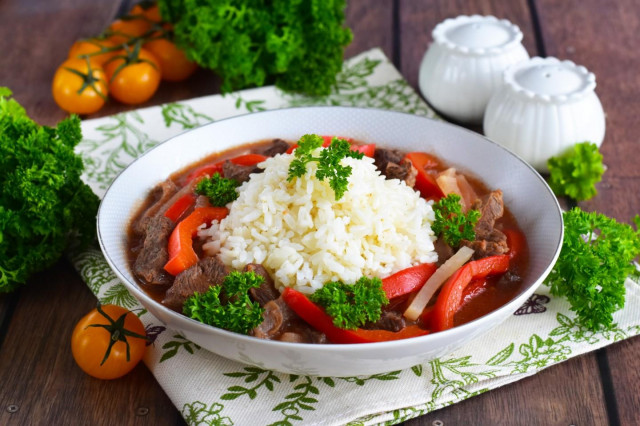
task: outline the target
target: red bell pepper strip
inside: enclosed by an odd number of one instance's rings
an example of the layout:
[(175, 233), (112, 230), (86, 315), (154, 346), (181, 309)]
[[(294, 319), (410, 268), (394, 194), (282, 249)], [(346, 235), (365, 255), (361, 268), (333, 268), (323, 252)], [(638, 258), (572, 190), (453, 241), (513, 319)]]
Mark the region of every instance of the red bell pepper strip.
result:
[[(186, 179), (186, 182), (190, 182), (194, 179), (200, 178), (206, 175), (211, 176), (215, 173), (219, 173), (222, 177), (223, 173), (223, 166), (225, 161), (221, 161), (214, 163), (205, 165), (197, 169), (189, 174)], [(228, 160), (235, 164), (245, 166), (253, 166), (267, 159), (269, 157), (259, 154), (244, 154)]]
[(478, 278), (480, 279), (475, 279), (470, 282), (464, 290), (462, 296), (462, 300), (461, 307), (465, 303), (472, 298), (485, 291), (488, 283), (487, 279), (483, 278)]
[(426, 263), (407, 268), (383, 279), (382, 280), (382, 286), (389, 300), (393, 298), (407, 294), (420, 289), (431, 275), (436, 271), (437, 265), (433, 263)]
[(188, 193), (190, 194), (186, 194), (180, 198), (171, 206), (165, 211), (164, 216), (170, 219), (175, 222), (191, 207), (195, 204), (196, 198), (194, 194)]
[(369, 343), (396, 340), (419, 336), (428, 334), (428, 331), (416, 326), (408, 326), (397, 332), (392, 332), (385, 330), (368, 330), (360, 329), (350, 330), (342, 329), (334, 325), (331, 317), (322, 308), (310, 301), (306, 295), (298, 291), (291, 288), (286, 288), (282, 294), (283, 299), (293, 311), (297, 313), (301, 318), (317, 330), (324, 333), (332, 343)]
[(426, 199), (433, 199), (437, 201), (444, 196), (444, 194), (438, 185), (434, 177), (427, 172), (427, 169), (439, 167), (438, 161), (432, 156), (426, 153), (414, 152), (410, 152), (405, 157), (405, 159), (409, 160), (418, 172), (416, 178), (415, 189), (419, 191), (422, 197)]
[(224, 161), (205, 165), (197, 169), (189, 174), (186, 178), (187, 183), (205, 176), (213, 176), (214, 173), (218, 173), (222, 176), (222, 169)]
[(509, 255), (500, 255), (498, 256), (493, 256), (469, 262), (453, 274), (445, 284), (439, 294), (434, 307), (434, 312), (431, 321), (432, 331), (442, 331), (453, 327), (453, 323), (454, 315), (461, 305), (465, 288), (474, 280), (481, 279), (491, 275), (501, 274), (507, 271), (509, 267)]
[(262, 162), (269, 158), (269, 157), (259, 154), (246, 154), (235, 157), (230, 160), (231, 162), (237, 165), (248, 166), (252, 166)]
[[(322, 136), (322, 137), (324, 141), (322, 145), (323, 148), (326, 148), (331, 144), (332, 136)], [(286, 152), (287, 154), (291, 154), (298, 146), (297, 144), (293, 144)], [(342, 138), (338, 137), (341, 139), (345, 139), (346, 138)]]
[(177, 224), (170, 236), (168, 245), (169, 261), (165, 264), (164, 269), (172, 275), (176, 275), (198, 262), (198, 257), (193, 248), (193, 244), (192, 239), (196, 234), (198, 227), (205, 223), (209, 223), (214, 220), (220, 220), (228, 215), (228, 209), (223, 207), (202, 207), (196, 209), (188, 216)]
[(373, 158), (375, 153), (376, 145), (374, 144), (370, 144), (362, 145), (352, 144), (351, 146), (351, 150), (359, 152), (364, 154), (365, 156)]
[(526, 240), (524, 234), (516, 229), (510, 228), (503, 231), (507, 238), (507, 245), (509, 248), (508, 256), (512, 259), (521, 254), (526, 248)]
[[(321, 136), (323, 140), (322, 148), (326, 148), (329, 147), (334, 136)], [(285, 153), (290, 154), (299, 146), (297, 144), (293, 144)], [(338, 139), (342, 139), (352, 143), (353, 139), (344, 137), (337, 136)], [(360, 151), (366, 155), (371, 157), (373, 156), (373, 152), (369, 156), (366, 152)], [(375, 152), (375, 144), (370, 144), (373, 148)], [(359, 145), (352, 145), (352, 149), (357, 150), (353, 148)], [(363, 147), (369, 147), (369, 145), (360, 145)], [(371, 151), (371, 148), (367, 148), (368, 151)]]
[(431, 320), (433, 316), (434, 308), (435, 307), (432, 305), (425, 308), (420, 317), (422, 322), (422, 324), (425, 328), (430, 329), (431, 329)]

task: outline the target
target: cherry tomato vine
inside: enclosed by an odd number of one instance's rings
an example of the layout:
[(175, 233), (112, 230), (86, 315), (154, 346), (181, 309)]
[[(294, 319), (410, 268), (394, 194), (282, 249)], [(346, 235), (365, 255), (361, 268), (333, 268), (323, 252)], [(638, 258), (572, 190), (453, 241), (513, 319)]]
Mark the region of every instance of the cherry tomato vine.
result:
[[(162, 20), (155, 2), (143, 1), (132, 8), (127, 14), (112, 22), (102, 34), (75, 42), (70, 49), (67, 60), (56, 71), (52, 85), (53, 98), (61, 108), (71, 113), (88, 114), (96, 112), (106, 103), (108, 95), (123, 103), (134, 105), (146, 102), (154, 95), (160, 84), (160, 80), (171, 81), (181, 81), (191, 76), (197, 68), (173, 42), (173, 32), (170, 24)], [(74, 60), (84, 60), (82, 67), (76, 61), (73, 66), (67, 62)]]

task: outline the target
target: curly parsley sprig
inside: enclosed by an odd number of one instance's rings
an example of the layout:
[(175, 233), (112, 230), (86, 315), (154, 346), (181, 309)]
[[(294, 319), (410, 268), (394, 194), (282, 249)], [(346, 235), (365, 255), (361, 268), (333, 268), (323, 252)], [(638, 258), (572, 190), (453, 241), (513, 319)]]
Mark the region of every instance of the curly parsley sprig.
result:
[(587, 200), (595, 196), (597, 193), (595, 186), (602, 178), (604, 172), (603, 159), (596, 144), (588, 142), (583, 142), (574, 145), (563, 154), (549, 159), (547, 163), (550, 174), (549, 181), (549, 185), (557, 196), (567, 196), (577, 201)]
[(216, 172), (209, 178), (202, 179), (196, 186), (195, 192), (200, 195), (204, 195), (208, 197), (212, 205), (219, 207), (221, 207), (237, 199), (239, 195), (236, 189), (240, 184), (237, 180), (225, 178)]
[(322, 146), (323, 142), (323, 138), (317, 135), (311, 134), (306, 134), (298, 142), (298, 146), (294, 152), (295, 159), (290, 163), (287, 180), (291, 182), (294, 178), (305, 176), (308, 162), (315, 161), (318, 163), (315, 175), (319, 180), (323, 180), (327, 179), (335, 194), (336, 201), (342, 198), (348, 187), (348, 178), (351, 174), (352, 170), (352, 166), (344, 166), (340, 164), (341, 160), (347, 157), (359, 159), (363, 158), (364, 154), (356, 151), (351, 150), (351, 146), (348, 141), (334, 137), (328, 147), (320, 152), (319, 157), (313, 157), (314, 151)]
[(344, 329), (355, 329), (369, 321), (374, 322), (380, 319), (382, 312), (381, 308), (389, 302), (382, 287), (382, 281), (378, 278), (371, 278), (361, 277), (354, 285), (348, 285), (338, 281), (328, 283), (313, 293), (309, 298), (314, 302), (324, 307), (326, 312), (333, 318), (334, 325)]
[(221, 285), (211, 286), (208, 291), (201, 294), (197, 292), (186, 300), (183, 307), (184, 315), (204, 323), (242, 334), (247, 334), (262, 322), (264, 309), (256, 302), (252, 301), (248, 293), (250, 288), (259, 287), (265, 281), (263, 277), (251, 271), (245, 272), (233, 271), (226, 277)]
[(455, 248), (459, 246), (462, 240), (469, 240), (471, 241), (475, 239), (475, 227), (480, 217), (480, 211), (471, 209), (465, 214), (462, 213), (460, 201), (461, 197), (456, 194), (449, 194), (434, 204), (433, 208), (435, 215), (435, 220), (431, 228), (437, 236), (441, 235), (446, 243), (450, 246)]
[(635, 273), (636, 269), (632, 262), (640, 253), (640, 216), (636, 215), (634, 219), (636, 230), (629, 225), (595, 212), (587, 213), (577, 207), (563, 214), (565, 234), (560, 256), (545, 283), (550, 286), (552, 295), (565, 296), (571, 304), (571, 310), (576, 312), (581, 325), (590, 330), (596, 331), (602, 328), (608, 329), (613, 326), (612, 314), (624, 306), (625, 296), (625, 278)]

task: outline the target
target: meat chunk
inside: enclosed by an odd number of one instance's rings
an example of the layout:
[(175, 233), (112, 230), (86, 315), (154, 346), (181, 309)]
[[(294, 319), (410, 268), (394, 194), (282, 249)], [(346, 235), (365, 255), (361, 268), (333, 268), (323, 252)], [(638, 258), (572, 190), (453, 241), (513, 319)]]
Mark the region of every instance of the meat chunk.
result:
[(374, 163), (384, 176), (388, 179), (395, 179), (404, 180), (408, 187), (414, 187), (417, 174), (417, 170), (415, 169), (410, 161), (404, 159), (405, 153), (398, 150), (379, 148), (374, 152)]
[(374, 329), (381, 330), (379, 329), (395, 332), (402, 330), (405, 326), (405, 321), (401, 313), (394, 311), (384, 311), (381, 316), (379, 320), (373, 323), (369, 323), (365, 324), (362, 328), (367, 329)]
[(472, 208), (480, 211), (481, 215), (476, 226), (476, 233), (486, 234), (490, 233), (494, 228), (496, 220), (502, 217), (504, 213), (504, 207), (502, 195), (502, 190), (496, 190), (481, 199), (478, 199), (472, 206)]
[(322, 344), (327, 343), (327, 339), (325, 334), (313, 329), (309, 326), (305, 324), (305, 327), (296, 329), (291, 331), (286, 331), (281, 334), (278, 338), (279, 341), (289, 342), (296, 343), (307, 343)]
[(281, 139), (277, 138), (272, 140), (271, 144), (270, 144), (265, 148), (257, 152), (257, 153), (270, 157), (276, 156), (274, 155), (285, 153), (289, 149), (290, 145), (285, 141)]
[(280, 334), (284, 327), (293, 319), (297, 318), (297, 316), (294, 312), (280, 296), (277, 299), (269, 301), (264, 305), (263, 322), (251, 331), (252, 336), (264, 339), (271, 339)]
[(437, 264), (442, 265), (447, 260), (455, 254), (454, 249), (446, 243), (445, 243), (443, 238), (437, 238), (434, 244), (434, 248), (438, 256)]
[(223, 163), (223, 174), (225, 178), (234, 179), (241, 183), (249, 180), (249, 176), (253, 173), (259, 173), (263, 171), (263, 170), (256, 166), (246, 166), (235, 164), (228, 160)]
[(410, 162), (406, 161), (403, 161), (399, 164), (392, 162), (388, 162), (383, 172), (387, 179), (395, 179), (404, 180), (410, 173), (412, 166)]
[(405, 153), (399, 150), (393, 149), (389, 149), (381, 148), (377, 147), (374, 154), (374, 163), (379, 170), (384, 174), (387, 168), (388, 163), (394, 163), (397, 165), (402, 162), (405, 155)]
[(245, 272), (253, 272), (258, 275), (262, 276), (264, 280), (260, 287), (256, 288), (251, 288), (249, 291), (251, 298), (259, 303), (263, 307), (269, 302), (280, 297), (280, 292), (275, 287), (274, 282), (264, 267), (259, 264), (248, 264), (244, 269)]
[(174, 222), (162, 215), (148, 218), (144, 232), (144, 241), (142, 247), (139, 252), (133, 267), (134, 274), (146, 284), (156, 286), (156, 285), (165, 286), (170, 285), (173, 277), (164, 270), (164, 266), (168, 260), (168, 254), (167, 249), (169, 237), (174, 227)]
[(157, 214), (167, 201), (171, 199), (172, 196), (178, 192), (178, 188), (172, 180), (167, 179), (154, 187), (151, 193), (151, 199), (155, 200), (144, 212), (138, 221), (133, 224), (133, 231), (138, 234), (144, 234), (147, 228), (147, 224), (150, 219)]
[(171, 309), (181, 312), (184, 304), (185, 300), (196, 292), (203, 293), (207, 291), (209, 287), (221, 284), (224, 279), (229, 273), (228, 267), (217, 257), (206, 257), (194, 265), (177, 275), (173, 284), (168, 290), (162, 303)]
[(474, 258), (477, 259), (495, 255), (501, 255), (508, 252), (508, 247), (505, 234), (498, 229), (494, 228), (496, 220), (502, 217), (504, 213), (504, 205), (501, 190), (497, 190), (478, 200), (473, 204), (472, 208), (480, 211), (481, 215), (475, 228), (476, 238), (474, 241), (463, 241), (462, 244), (474, 249)]

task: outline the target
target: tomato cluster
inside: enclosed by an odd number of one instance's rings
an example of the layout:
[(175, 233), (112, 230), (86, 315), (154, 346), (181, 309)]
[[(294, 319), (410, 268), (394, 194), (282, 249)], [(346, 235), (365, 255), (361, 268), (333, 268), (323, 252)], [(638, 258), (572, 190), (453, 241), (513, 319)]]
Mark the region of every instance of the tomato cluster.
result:
[(68, 57), (57, 70), (53, 78), (52, 89), (54, 99), (61, 108), (71, 113), (90, 114), (98, 111), (105, 103), (109, 96), (123, 103), (133, 105), (142, 103), (150, 99), (157, 90), (161, 80), (170, 81), (181, 81), (189, 77), (197, 68), (173, 42), (171, 25), (162, 21), (156, 4), (145, 2), (134, 6), (128, 14), (113, 22), (101, 36), (76, 41), (70, 49)]

